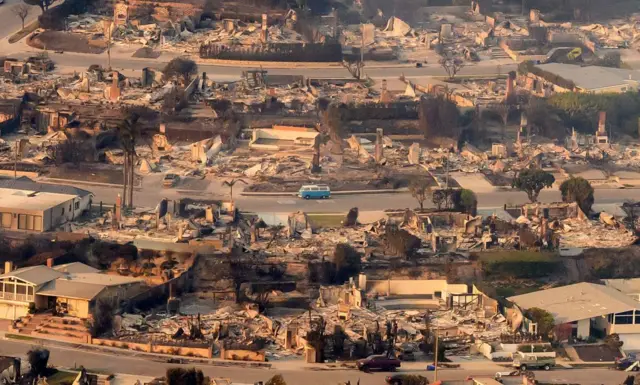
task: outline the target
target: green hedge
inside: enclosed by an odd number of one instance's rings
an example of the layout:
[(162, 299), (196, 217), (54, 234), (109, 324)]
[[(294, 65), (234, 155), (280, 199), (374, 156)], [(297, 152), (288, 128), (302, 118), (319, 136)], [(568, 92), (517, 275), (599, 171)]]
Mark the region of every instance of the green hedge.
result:
[(545, 277), (562, 270), (562, 263), (556, 254), (525, 251), (501, 251), (497, 252), (478, 253), (478, 257), (483, 273), (487, 276), (497, 276), (519, 278), (534, 278)]

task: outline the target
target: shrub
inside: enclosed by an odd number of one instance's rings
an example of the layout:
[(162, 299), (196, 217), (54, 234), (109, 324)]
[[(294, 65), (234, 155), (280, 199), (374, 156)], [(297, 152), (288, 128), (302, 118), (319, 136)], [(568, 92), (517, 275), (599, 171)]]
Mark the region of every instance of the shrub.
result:
[(35, 376), (41, 376), (45, 373), (47, 366), (50, 354), (49, 350), (45, 349), (33, 349), (28, 351), (27, 355), (30, 367), (31, 373)]

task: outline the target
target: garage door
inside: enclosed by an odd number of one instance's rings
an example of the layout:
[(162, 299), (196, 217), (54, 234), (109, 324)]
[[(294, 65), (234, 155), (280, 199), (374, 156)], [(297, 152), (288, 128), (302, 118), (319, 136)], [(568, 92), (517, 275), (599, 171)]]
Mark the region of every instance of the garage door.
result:
[(631, 350), (640, 350), (640, 334), (634, 333), (632, 334), (619, 334), (620, 339), (623, 343), (622, 349), (626, 351)]
[(13, 320), (27, 315), (28, 311), (28, 308), (24, 306), (17, 306), (6, 304), (0, 304), (0, 319), (6, 319)]

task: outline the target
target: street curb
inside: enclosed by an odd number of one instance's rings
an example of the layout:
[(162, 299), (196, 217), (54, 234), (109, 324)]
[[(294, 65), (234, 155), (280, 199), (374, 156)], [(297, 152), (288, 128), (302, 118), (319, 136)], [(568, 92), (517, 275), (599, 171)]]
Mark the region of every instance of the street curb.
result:
[(7, 38), (8, 44), (14, 44), (20, 41), (34, 32), (40, 27), (39, 20), (37, 17), (36, 19), (26, 25), (24, 29), (20, 29), (11, 34)]
[[(408, 188), (400, 188), (398, 189), (392, 189), (370, 190), (364, 190), (360, 191), (356, 190), (348, 191), (331, 191), (331, 195), (347, 195), (370, 194), (368, 195), (377, 194), (401, 193), (405, 193), (409, 191)], [(297, 197), (297, 192), (244, 192), (244, 191), (239, 194), (245, 196), (255, 196), (274, 197), (285, 196), (289, 197), (292, 196)]]
[[(38, 182), (53, 184), (57, 183), (76, 184), (94, 186), (106, 187), (115, 188), (122, 188), (122, 184), (118, 184), (97, 182), (83, 181), (68, 179), (54, 178), (50, 178), (46, 177), (44, 178), (38, 178)], [(134, 186), (134, 191), (142, 191), (142, 186)]]

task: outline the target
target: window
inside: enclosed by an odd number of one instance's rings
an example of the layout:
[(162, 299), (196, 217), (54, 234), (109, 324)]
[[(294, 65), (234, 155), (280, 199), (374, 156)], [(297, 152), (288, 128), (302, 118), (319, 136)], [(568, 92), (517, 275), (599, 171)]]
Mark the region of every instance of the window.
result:
[(62, 215), (66, 214), (65, 213), (65, 209), (63, 206), (61, 214)]
[(0, 227), (7, 228), (11, 228), (12, 222), (12, 214), (10, 213), (0, 213)]
[(634, 318), (633, 311), (626, 311), (628, 312), (624, 312), (615, 314), (615, 324), (621, 324), (619, 325), (629, 324), (633, 324)]
[(27, 215), (25, 214), (19, 214), (18, 217), (18, 229), (21, 229), (26, 230), (27, 228)]
[(18, 229), (25, 230), (29, 230), (42, 231), (42, 216), (38, 216), (23, 214), (18, 214)]
[(75, 210), (78, 210), (80, 207), (80, 202), (75, 202)]

